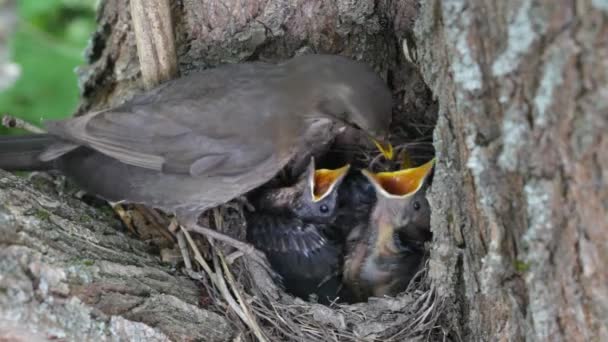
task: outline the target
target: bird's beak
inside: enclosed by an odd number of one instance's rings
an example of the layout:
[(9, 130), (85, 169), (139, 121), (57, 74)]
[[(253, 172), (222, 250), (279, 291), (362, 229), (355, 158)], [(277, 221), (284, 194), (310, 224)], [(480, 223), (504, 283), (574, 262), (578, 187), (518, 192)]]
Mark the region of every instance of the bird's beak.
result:
[(400, 252), (400, 247), (395, 240), (394, 233), (397, 228), (394, 224), (391, 216), (395, 214), (386, 208), (391, 206), (391, 203), (400, 202), (413, 195), (421, 189), (426, 177), (430, 174), (435, 162), (435, 158), (420, 166), (413, 168), (403, 168), (397, 171), (373, 173), (367, 170), (360, 170), (369, 180), (376, 190), (377, 194), (390, 201), (383, 201), (380, 205), (381, 210), (377, 212), (372, 224), (378, 232), (376, 237), (372, 244), (372, 248), (380, 255), (394, 255)]
[(405, 197), (416, 193), (421, 187), (423, 182), (430, 173), (435, 163), (435, 157), (432, 160), (420, 166), (413, 168), (402, 169), (397, 171), (373, 173), (367, 170), (362, 170), (362, 172), (370, 181), (378, 191), (383, 193), (387, 197)]
[(372, 140), (376, 146), (384, 156), (386, 158), (389, 160), (393, 160), (394, 156), (393, 146), (390, 143), (387, 139), (377, 139), (373, 138)]
[(315, 170), (314, 174), (313, 187), (313, 202), (317, 202), (323, 199), (335, 189), (342, 181), (346, 175), (350, 167), (350, 164), (349, 164), (337, 169), (321, 169)]
[(403, 149), (401, 153), (400, 152), (401, 165), (401, 169), (405, 169), (410, 168), (413, 166), (409, 152), (408, 153), (407, 149)]

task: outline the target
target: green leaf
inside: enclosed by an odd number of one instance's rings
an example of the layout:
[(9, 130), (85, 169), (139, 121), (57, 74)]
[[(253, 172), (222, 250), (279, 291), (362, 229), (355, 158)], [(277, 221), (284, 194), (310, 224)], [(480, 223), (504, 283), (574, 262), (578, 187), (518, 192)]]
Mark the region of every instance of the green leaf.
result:
[[(8, 113), (39, 126), (43, 120), (61, 119), (70, 116), (77, 107), (79, 96), (75, 68), (83, 63), (83, 51), (92, 32), (95, 28), (93, 0), (19, 0), (20, 24), (10, 43), (12, 61), (20, 65), (22, 72), (21, 76), (13, 86), (0, 94), (0, 113)], [(19, 131), (0, 128), (0, 134), (20, 133)]]
[(62, 6), (62, 0), (22, 0), (18, 1), (19, 11), (22, 18), (26, 19), (30, 19), (34, 17), (46, 14), (53, 11), (58, 8)]

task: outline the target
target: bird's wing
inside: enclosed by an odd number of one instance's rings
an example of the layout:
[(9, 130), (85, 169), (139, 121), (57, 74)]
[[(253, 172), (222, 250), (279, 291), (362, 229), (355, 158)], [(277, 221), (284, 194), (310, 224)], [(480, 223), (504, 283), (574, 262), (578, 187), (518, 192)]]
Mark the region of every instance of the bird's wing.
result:
[(292, 234), (291, 238), (292, 242), (296, 250), (306, 255), (310, 255), (316, 253), (321, 250), (326, 248), (330, 243), (327, 238), (320, 234), (318, 224), (316, 227), (314, 224), (306, 223), (302, 223), (301, 229), (297, 229), (295, 234)]
[(274, 89), (269, 85), (264, 87), (263, 78), (265, 69), (261, 69), (257, 78), (253, 75), (254, 69), (241, 70), (235, 65), (236, 75), (228, 79), (222, 77), (225, 71), (214, 71), (197, 78), (193, 76), (173, 80), (114, 109), (92, 113), (62, 121), (48, 122), (47, 127), (49, 131), (73, 142), (84, 145), (131, 165), (169, 173), (228, 175), (235, 172), (242, 172), (254, 167), (275, 154), (277, 148), (285, 147), (276, 144), (288, 133), (281, 132), (282, 120), (275, 120), (282, 115), (274, 115), (268, 101), (272, 101)]
[(289, 254), (293, 253), (303, 255), (307, 257), (312, 255), (327, 247), (330, 242), (319, 232), (318, 227), (312, 224), (304, 222), (296, 218), (286, 217), (274, 215), (259, 214), (253, 215), (248, 220), (248, 239), (257, 247), (267, 253)]

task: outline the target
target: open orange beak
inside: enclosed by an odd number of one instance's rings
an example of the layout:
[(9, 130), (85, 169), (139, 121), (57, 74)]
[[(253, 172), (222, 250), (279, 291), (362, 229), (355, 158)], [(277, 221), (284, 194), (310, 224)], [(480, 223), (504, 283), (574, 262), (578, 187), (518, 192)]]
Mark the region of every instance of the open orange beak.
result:
[(424, 181), (429, 174), (433, 167), (435, 162), (435, 157), (432, 160), (418, 167), (399, 170), (398, 171), (374, 173), (367, 170), (363, 170), (361, 171), (372, 183), (378, 191), (382, 191), (386, 197), (405, 197), (414, 194), (421, 188)]
[(350, 167), (350, 164), (348, 164), (343, 167), (336, 169), (319, 169), (315, 170), (314, 175), (313, 184), (311, 184), (313, 191), (312, 190), (313, 198), (313, 202), (318, 202), (324, 198), (333, 191), (334, 188), (340, 184), (342, 180), (346, 175)]

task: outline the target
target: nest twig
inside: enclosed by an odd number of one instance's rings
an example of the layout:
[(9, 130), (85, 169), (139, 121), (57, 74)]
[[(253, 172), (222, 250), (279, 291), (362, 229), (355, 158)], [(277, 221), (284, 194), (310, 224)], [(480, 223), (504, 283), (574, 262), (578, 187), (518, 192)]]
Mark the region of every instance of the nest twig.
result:
[(224, 299), (232, 310), (253, 333), (259, 341), (264, 342), (268, 340), (259, 325), (256, 316), (252, 314), (250, 304), (246, 300), (235, 280), (223, 254), (211, 241), (215, 253), (213, 255), (214, 271), (202, 256), (194, 241), (186, 230), (182, 228), (182, 231), (194, 253), (195, 259), (203, 268), (209, 278), (219, 291)]
[(358, 341), (367, 340), (400, 341), (416, 338), (428, 339), (437, 328), (438, 321), (444, 307), (444, 302), (437, 294), (436, 289), (431, 283), (425, 267), (421, 270), (405, 292), (396, 298), (380, 298), (371, 300), (370, 303), (361, 303), (352, 305), (336, 304), (329, 307), (292, 298), (288, 295), (279, 300), (266, 296), (256, 296), (253, 303), (253, 309), (268, 331), (269, 336), (274, 336), (274, 340), (287, 341)]

